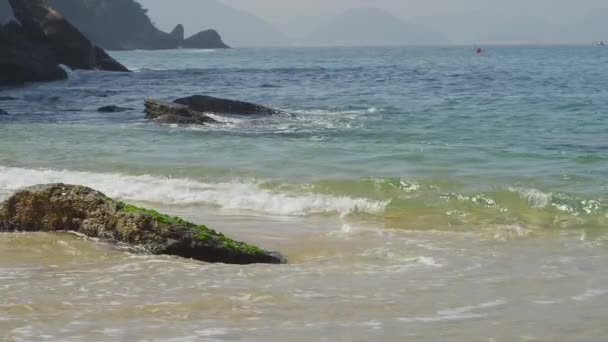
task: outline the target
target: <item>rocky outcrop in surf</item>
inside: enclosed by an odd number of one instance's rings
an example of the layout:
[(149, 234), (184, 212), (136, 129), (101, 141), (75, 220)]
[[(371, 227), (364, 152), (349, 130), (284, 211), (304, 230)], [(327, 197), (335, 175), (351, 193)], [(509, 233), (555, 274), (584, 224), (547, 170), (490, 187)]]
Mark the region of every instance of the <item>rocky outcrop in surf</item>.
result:
[(253, 103), (201, 95), (195, 95), (193, 96), (181, 98), (174, 101), (176, 103), (188, 106), (191, 109), (199, 112), (219, 114), (255, 115), (289, 115), (288, 113)]
[(269, 263), (276, 264), (286, 262), (278, 253), (269, 252), (257, 247), (230, 239), (219, 233), (202, 225), (197, 225), (181, 219), (113, 200), (102, 193), (83, 186), (59, 184), (50, 184), (30, 187), (17, 192), (0, 207), (0, 232), (45, 232), (72, 231), (105, 241), (119, 242), (142, 248), (153, 254), (167, 254), (209, 262), (237, 264)]
[(267, 107), (252, 103), (200, 95), (197, 95), (178, 99), (173, 102), (168, 102), (155, 99), (145, 99), (145, 106), (146, 118), (154, 120), (160, 123), (181, 124), (198, 124), (202, 125), (218, 122), (207, 114), (221, 114), (266, 116), (277, 115), (289, 115), (288, 113)]
[(45, 0), (9, 0), (15, 16), (21, 24), (14, 22), (8, 24), (0, 29), (0, 83), (16, 83), (36, 81), (49, 81), (67, 78), (67, 73), (57, 65), (62, 64), (74, 69), (117, 71), (125, 72), (129, 70), (113, 59), (102, 49), (93, 45), (90, 41)]
[(204, 125), (217, 122), (214, 119), (201, 112), (191, 109), (185, 105), (169, 102), (153, 99), (145, 99), (145, 108), (146, 118), (153, 120), (159, 123), (191, 125), (193, 124), (198, 125)]

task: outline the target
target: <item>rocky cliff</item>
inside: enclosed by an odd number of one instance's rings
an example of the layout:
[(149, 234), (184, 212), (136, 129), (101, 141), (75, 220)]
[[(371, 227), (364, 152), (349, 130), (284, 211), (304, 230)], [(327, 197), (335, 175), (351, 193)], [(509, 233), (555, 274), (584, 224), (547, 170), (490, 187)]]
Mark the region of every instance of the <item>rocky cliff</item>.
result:
[(10, 0), (14, 15), (21, 23), (12, 22), (4, 26), (0, 26), (0, 84), (66, 79), (66, 73), (58, 66), (62, 64), (74, 69), (117, 71), (128, 71), (125, 67), (113, 59), (102, 49), (94, 45), (78, 30), (45, 0)]
[[(182, 47), (184, 43), (183, 35), (179, 35), (179, 31), (183, 32), (183, 26), (177, 27), (177, 32), (167, 33), (157, 29), (148, 16), (146, 10), (137, 2), (133, 0), (47, 0), (55, 8), (69, 21), (94, 43), (105, 49), (116, 50), (149, 49), (172, 49)], [(212, 30), (213, 34), (204, 34), (205, 39), (194, 39), (188, 40), (188, 47), (209, 49), (224, 48), (228, 47), (222, 40), (218, 33)], [(8, 14), (7, 0), (0, 0), (0, 20), (10, 16), (10, 11)]]

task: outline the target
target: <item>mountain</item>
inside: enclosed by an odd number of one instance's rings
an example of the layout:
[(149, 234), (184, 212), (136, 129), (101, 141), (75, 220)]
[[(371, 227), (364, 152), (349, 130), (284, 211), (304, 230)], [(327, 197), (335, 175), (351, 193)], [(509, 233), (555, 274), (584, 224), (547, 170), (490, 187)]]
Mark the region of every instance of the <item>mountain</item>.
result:
[(410, 22), (428, 25), (444, 33), (452, 42), (460, 44), (488, 44), (492, 43), (505, 44), (515, 44), (519, 43), (528, 44), (589, 43), (595, 40), (608, 40), (608, 26), (605, 20), (608, 11), (595, 10), (584, 16), (573, 15), (566, 21), (551, 21), (545, 16), (539, 14), (519, 15), (510, 15), (487, 10), (477, 11), (450, 16), (424, 17), (411, 18)]
[(169, 30), (177, 23), (184, 24), (186, 31), (191, 34), (197, 31), (212, 27), (220, 32), (224, 41), (231, 46), (243, 47), (262, 46), (285, 46), (290, 44), (289, 39), (281, 32), (265, 21), (247, 12), (235, 9), (215, 0), (140, 0), (143, 6), (149, 10), (149, 15), (162, 29)]
[(333, 46), (368, 46), (391, 45), (416, 45), (446, 43), (447, 39), (440, 34), (422, 26), (409, 23), (404, 20), (394, 16), (385, 10), (377, 8), (354, 8), (347, 11), (331, 20), (314, 31), (302, 42), (306, 45)]
[[(115, 50), (146, 49), (168, 49), (177, 48), (184, 45), (184, 41), (180, 35), (166, 33), (156, 28), (148, 16), (146, 10), (137, 2), (133, 0), (48, 0), (48, 2), (89, 39), (103, 48)], [(196, 39), (188, 40), (190, 47), (203, 48), (223, 48), (227, 47), (222, 41), (220, 36), (214, 31), (208, 30), (197, 35)], [(0, 19), (5, 15), (7, 0), (0, 0)]]

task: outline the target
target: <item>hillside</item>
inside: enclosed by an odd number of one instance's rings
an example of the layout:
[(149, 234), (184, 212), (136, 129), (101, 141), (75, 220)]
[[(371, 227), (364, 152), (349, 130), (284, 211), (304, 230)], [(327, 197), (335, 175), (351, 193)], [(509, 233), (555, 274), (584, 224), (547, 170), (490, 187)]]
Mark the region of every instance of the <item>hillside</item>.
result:
[(419, 25), (409, 23), (395, 16), (384, 10), (376, 8), (356, 8), (349, 10), (334, 18), (311, 33), (302, 43), (309, 45), (330, 46), (334, 45), (343, 46), (367, 46), (390, 45), (409, 45), (445, 43), (447, 39), (440, 34)]
[(289, 40), (284, 34), (262, 19), (245, 11), (236, 9), (215, 0), (173, 0), (169, 2), (165, 0), (140, 0), (143, 6), (149, 9), (149, 14), (153, 21), (165, 30), (170, 30), (175, 23), (179, 22), (185, 25), (187, 33), (192, 34), (205, 28), (212, 27), (220, 32), (224, 41), (231, 46), (243, 47), (260, 46), (285, 46), (290, 44)]
[[(55, 8), (87, 37), (102, 48), (117, 50), (142, 49), (167, 49), (180, 47), (184, 41), (156, 28), (148, 16), (146, 10), (137, 2), (133, 0), (49, 0), (50, 4)], [(204, 40), (205, 45), (195, 47), (202, 48), (218, 48), (227, 47), (216, 34), (211, 34), (209, 37), (218, 39)], [(7, 0), (0, 0), (0, 19), (7, 8)]]

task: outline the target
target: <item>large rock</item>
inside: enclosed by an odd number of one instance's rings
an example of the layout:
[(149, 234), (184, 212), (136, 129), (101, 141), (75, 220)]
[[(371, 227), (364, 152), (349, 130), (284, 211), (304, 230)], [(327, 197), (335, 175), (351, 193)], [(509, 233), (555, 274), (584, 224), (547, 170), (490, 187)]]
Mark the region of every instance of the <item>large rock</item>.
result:
[(15, 16), (21, 24), (12, 23), (4, 27), (0, 33), (0, 83), (9, 83), (65, 79), (67, 75), (58, 65), (63, 64), (73, 69), (120, 71), (129, 71), (125, 67), (113, 59), (101, 49), (95, 46), (45, 0), (9, 0)]
[(181, 98), (174, 101), (176, 103), (184, 105), (193, 110), (205, 113), (226, 114), (249, 115), (289, 115), (288, 113), (256, 104), (252, 103), (206, 96), (200, 95), (195, 95), (193, 96)]
[(192, 124), (203, 125), (211, 123), (216, 123), (216, 120), (215, 120), (201, 112), (188, 108), (188, 106), (154, 99), (145, 99), (145, 109), (146, 117), (160, 123), (179, 124)]
[(183, 43), (185, 36), (185, 29), (183, 25), (182, 24), (178, 24), (171, 32), (170, 34), (177, 42), (182, 43)]
[(218, 262), (236, 264), (269, 263), (283, 263), (284, 259), (279, 254), (267, 251), (245, 243), (232, 240), (202, 225), (197, 225), (180, 219), (112, 200), (103, 194), (87, 187), (61, 184), (50, 184), (30, 187), (18, 192), (6, 201), (0, 209), (0, 232), (45, 232), (72, 231), (105, 241), (120, 242), (143, 248), (151, 253), (173, 255), (209, 262)]
[(4, 24), (4, 23), (9, 21), (12, 17), (12, 11), (10, 6), (6, 0), (0, 0), (0, 24)]
[(32, 41), (26, 38), (23, 33), (15, 31), (6, 27), (0, 26), (0, 84), (5, 84), (42, 81), (50, 81), (66, 79), (68, 74), (59, 66), (50, 43)]
[(133, 110), (133, 108), (116, 106), (114, 105), (107, 105), (109, 106), (105, 106), (98, 108), (97, 112), (110, 113), (115, 113), (122, 112), (130, 110)]
[(201, 49), (221, 49), (228, 48), (230, 47), (223, 42), (221, 37), (217, 31), (213, 30), (206, 30), (198, 33), (188, 38), (183, 41), (182, 47), (186, 48)]

